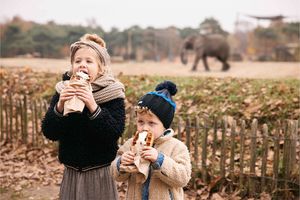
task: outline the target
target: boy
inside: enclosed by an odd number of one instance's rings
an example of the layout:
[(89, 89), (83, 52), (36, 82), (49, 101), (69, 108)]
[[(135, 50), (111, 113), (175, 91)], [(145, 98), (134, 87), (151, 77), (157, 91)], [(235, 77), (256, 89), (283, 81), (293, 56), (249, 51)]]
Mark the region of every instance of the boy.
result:
[(114, 178), (118, 181), (128, 181), (128, 187), (126, 199), (141, 199), (146, 200), (151, 199), (155, 200), (174, 199), (184, 199), (183, 187), (188, 183), (191, 177), (191, 165), (189, 153), (187, 147), (180, 141), (173, 137), (174, 133), (170, 126), (173, 119), (176, 106), (171, 97), (176, 94), (177, 90), (176, 85), (169, 81), (165, 81), (157, 86), (154, 92), (149, 92), (140, 99), (136, 108), (136, 115), (137, 130), (138, 132), (149, 131), (154, 135), (154, 142), (153, 146), (144, 146), (140, 154), (141, 158), (150, 161), (149, 173), (143, 183), (139, 182), (137, 177), (137, 173), (131, 173), (120, 170), (123, 166), (128, 166), (134, 164), (135, 155), (131, 150), (132, 138), (125, 142), (125, 143), (118, 151), (116, 159), (112, 162), (112, 169)]

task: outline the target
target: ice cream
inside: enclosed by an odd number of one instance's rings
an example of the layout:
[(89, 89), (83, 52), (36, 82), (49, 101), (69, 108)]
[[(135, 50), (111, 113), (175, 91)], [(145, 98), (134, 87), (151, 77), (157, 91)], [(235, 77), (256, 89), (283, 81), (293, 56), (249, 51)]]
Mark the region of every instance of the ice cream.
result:
[(76, 72), (75, 77), (77, 80), (82, 80), (89, 81), (90, 79), (89, 75), (85, 73), (80, 71), (81, 72)]
[(154, 137), (152, 133), (153, 132), (147, 131), (143, 131), (139, 133), (139, 132), (136, 133), (133, 139), (132, 146), (136, 145), (137, 143), (140, 146), (152, 146), (154, 141)]

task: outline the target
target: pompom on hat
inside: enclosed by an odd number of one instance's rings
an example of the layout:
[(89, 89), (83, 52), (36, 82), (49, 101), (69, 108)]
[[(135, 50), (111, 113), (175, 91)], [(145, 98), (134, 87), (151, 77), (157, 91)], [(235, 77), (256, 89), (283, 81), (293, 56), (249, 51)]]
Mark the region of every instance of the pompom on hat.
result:
[(146, 108), (148, 109), (158, 117), (166, 129), (169, 128), (173, 120), (176, 107), (176, 105), (172, 98), (177, 92), (177, 89), (176, 84), (170, 81), (164, 81), (156, 86), (155, 91), (150, 92), (145, 95), (142, 97), (140, 99), (137, 106), (139, 108)]

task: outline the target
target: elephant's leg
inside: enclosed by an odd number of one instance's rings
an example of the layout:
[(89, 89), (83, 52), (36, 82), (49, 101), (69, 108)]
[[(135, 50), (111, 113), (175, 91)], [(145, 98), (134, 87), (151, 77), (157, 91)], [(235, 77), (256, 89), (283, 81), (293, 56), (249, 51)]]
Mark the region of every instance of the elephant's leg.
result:
[(222, 62), (223, 66), (222, 67), (222, 71), (226, 71), (229, 70), (230, 66), (227, 62), (227, 59), (221, 58), (222, 57), (217, 57), (220, 62)]
[(226, 61), (224, 63), (223, 61), (223, 66), (222, 71), (226, 71), (229, 70), (230, 66)]
[(197, 66), (199, 62), (200, 58), (199, 56), (196, 56), (194, 62), (193, 66), (191, 70), (194, 71), (198, 70), (197, 69)]
[(206, 71), (210, 71), (207, 61), (207, 56), (203, 56), (203, 63)]

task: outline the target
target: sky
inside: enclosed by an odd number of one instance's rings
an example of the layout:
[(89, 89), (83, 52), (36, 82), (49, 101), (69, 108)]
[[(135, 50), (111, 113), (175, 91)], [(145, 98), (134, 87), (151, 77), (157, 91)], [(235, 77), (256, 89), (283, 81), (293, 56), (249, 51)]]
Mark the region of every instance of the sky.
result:
[(150, 26), (157, 28), (165, 28), (171, 26), (182, 28), (186, 27), (197, 28), (204, 19), (212, 17), (218, 20), (223, 29), (232, 33), (235, 29), (235, 21), (248, 21), (251, 26), (257, 26), (258, 24), (264, 26), (268, 25), (269, 21), (258, 21), (245, 15), (255, 15), (264, 16), (283, 15), (288, 17), (284, 21), (300, 21), (300, 0), (206, 0), (208, 1), (200, 0), (129, 0), (1, 0), (0, 13), (0, 22), (2, 23), (17, 15), (26, 20), (34, 21), (40, 23), (46, 23), (51, 20), (59, 24), (88, 25), (88, 21), (93, 20), (107, 32), (113, 27), (123, 30), (132, 26), (137, 25), (143, 28)]

